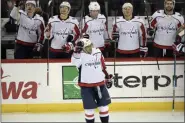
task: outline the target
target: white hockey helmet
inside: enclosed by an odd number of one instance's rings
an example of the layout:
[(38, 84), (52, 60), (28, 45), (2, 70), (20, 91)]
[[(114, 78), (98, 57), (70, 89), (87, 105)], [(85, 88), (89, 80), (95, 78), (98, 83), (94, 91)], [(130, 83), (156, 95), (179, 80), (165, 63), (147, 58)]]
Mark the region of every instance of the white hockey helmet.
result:
[(70, 11), (71, 7), (71, 6), (69, 2), (65, 1), (61, 3), (60, 6), (60, 7), (65, 6), (69, 8)]
[(93, 43), (89, 40), (90, 39), (84, 38), (80, 39), (79, 41), (83, 42), (83, 48), (84, 48), (91, 45)]
[(26, 4), (30, 3), (34, 5), (35, 7), (36, 5), (36, 1), (34, 0), (27, 0), (26, 3)]
[(94, 10), (100, 10), (100, 6), (98, 2), (90, 2), (89, 7), (88, 5), (89, 11)]

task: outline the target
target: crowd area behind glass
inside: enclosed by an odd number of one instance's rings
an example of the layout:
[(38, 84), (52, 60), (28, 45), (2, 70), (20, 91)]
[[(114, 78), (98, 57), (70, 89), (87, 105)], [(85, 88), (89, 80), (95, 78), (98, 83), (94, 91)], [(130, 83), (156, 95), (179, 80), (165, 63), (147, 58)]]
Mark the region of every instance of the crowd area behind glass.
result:
[[(59, 15), (59, 8), (60, 4), (64, 1), (68, 1), (71, 5), (70, 17), (71, 16), (78, 18), (79, 19), (80, 16), (81, 18), (83, 5), (82, 2), (84, 2), (84, 5), (83, 16), (89, 14), (89, 11), (88, 7), (89, 3), (93, 1), (97, 1), (99, 4), (101, 8), (101, 14), (103, 14), (107, 17), (123, 16), (122, 11), (122, 5), (127, 2), (132, 3), (133, 7), (133, 16), (144, 16), (148, 15), (151, 16), (158, 10), (163, 10), (164, 8), (164, 0), (51, 0), (55, 2), (52, 5), (48, 6), (49, 0), (36, 0), (39, 4), (40, 9), (39, 12), (41, 12), (46, 25), (45, 26), (47, 25), (49, 18), (53, 15)], [(2, 31), (1, 44), (1, 59), (11, 59), (9, 55), (14, 52), (17, 26), (15, 22), (11, 17), (10, 19), (10, 13), (14, 6), (16, 0), (1, 0), (1, 18), (4, 19), (2, 23), (4, 23), (1, 27)], [(34, 53), (33, 58), (48, 58), (48, 50), (50, 46), (46, 41), (43, 48), (40, 52)], [(185, 1), (183, 0), (175, 0), (175, 7), (174, 11), (180, 13), (183, 17), (185, 13)], [(155, 57), (153, 54), (153, 39), (149, 36), (147, 36), (147, 42), (148, 52), (147, 57)], [(106, 50), (105, 57), (111, 58), (115, 56), (115, 43), (110, 42), (110, 47)], [(179, 57), (183, 57), (183, 54), (178, 54)], [(24, 9), (25, 5), (22, 5), (21, 9)], [(145, 16), (145, 18), (147, 23), (147, 19)], [(25, 0), (20, 0), (24, 2)], [(109, 23), (111, 25), (112, 25), (112, 21), (111, 24)], [(4, 27), (7, 26), (6, 28)]]

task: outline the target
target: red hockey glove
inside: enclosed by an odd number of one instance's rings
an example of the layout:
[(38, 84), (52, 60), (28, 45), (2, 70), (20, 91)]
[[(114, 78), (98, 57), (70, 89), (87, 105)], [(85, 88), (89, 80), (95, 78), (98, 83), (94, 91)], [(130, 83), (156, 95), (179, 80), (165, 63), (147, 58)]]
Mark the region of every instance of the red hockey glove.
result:
[(62, 51), (67, 52), (65, 53), (69, 53), (72, 49), (73, 51), (74, 47), (72, 43), (70, 42), (66, 43), (66, 44), (62, 46)]
[(108, 77), (105, 78), (106, 85), (108, 89), (112, 87), (113, 79), (113, 75), (111, 74), (109, 74)]
[(175, 42), (172, 46), (173, 49), (175, 53), (179, 53), (183, 52), (183, 49), (185, 45), (181, 43), (177, 44)]
[(74, 49), (75, 54), (76, 53), (80, 53), (83, 49), (84, 43), (82, 41), (78, 41), (76, 44), (75, 48)]

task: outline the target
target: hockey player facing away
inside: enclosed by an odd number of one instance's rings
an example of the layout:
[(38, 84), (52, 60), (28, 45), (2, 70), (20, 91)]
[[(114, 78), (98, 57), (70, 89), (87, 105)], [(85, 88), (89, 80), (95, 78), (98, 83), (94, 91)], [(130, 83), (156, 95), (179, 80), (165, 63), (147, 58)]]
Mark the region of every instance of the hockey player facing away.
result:
[(65, 1), (60, 4), (60, 15), (52, 16), (49, 20), (47, 28), (46, 26), (45, 37), (51, 41), (51, 45), (49, 51), (49, 58), (70, 58), (71, 56), (71, 49), (73, 49), (73, 43), (79, 38), (80, 32), (78, 26), (78, 20), (73, 17), (69, 16), (71, 6), (69, 2), (67, 2)]
[(43, 18), (39, 15), (38, 14), (34, 14), (36, 5), (36, 2), (33, 0), (27, 0), (25, 6), (25, 11), (21, 10), (19, 10), (19, 6), (20, 0), (16, 0), (16, 4), (12, 10), (10, 14), (10, 16), (19, 22), (19, 26), (18, 33), (17, 37), (15, 41), (16, 46), (15, 51), (15, 59), (22, 59), (33, 58), (33, 50), (41, 51), (39, 50), (43, 47), (44, 34), (44, 30), (45, 26)]
[(92, 42), (94, 46), (95, 47), (100, 49), (104, 55), (105, 57), (105, 48), (108, 48), (110, 46), (110, 42), (105, 42), (105, 40), (110, 39), (109, 36), (106, 23), (107, 23), (107, 21), (104, 15), (102, 14), (100, 14), (100, 4), (99, 6), (98, 2), (90, 2), (89, 7), (88, 5), (89, 11), (89, 15), (86, 15), (84, 20), (82, 20), (86, 23), (83, 23), (84, 27), (83, 25), (83, 29), (82, 31), (84, 36), (82, 37), (87, 38), (89, 38)]
[(112, 103), (107, 89), (108, 87), (109, 89), (112, 85), (112, 81), (111, 83), (112, 75), (107, 74), (104, 58), (101, 52), (98, 48), (94, 48), (92, 43), (89, 39), (83, 38), (76, 43), (75, 49), (71, 59), (72, 64), (73, 64), (77, 67), (79, 71), (79, 75), (78, 84), (81, 88), (81, 95), (85, 112), (85, 115), (86, 123), (94, 123), (94, 111), (98, 106), (99, 110), (99, 115), (102, 123), (108, 123), (109, 119), (109, 112), (108, 114), (109, 109), (108, 104)]
[[(179, 27), (181, 27), (184, 22), (183, 16), (181, 14), (174, 11), (175, 5), (175, 0), (165, 0), (164, 3), (164, 10), (160, 10), (156, 11), (152, 16), (151, 25), (152, 30), (150, 28), (148, 32), (151, 37), (154, 34), (154, 38), (153, 47), (154, 45), (153, 55), (156, 57), (173, 57), (173, 51), (172, 44), (178, 40), (178, 42), (180, 41), (177, 37), (176, 39), (176, 34)], [(155, 35), (154, 33), (155, 32)]]
[(141, 57), (146, 57), (148, 50), (148, 49), (146, 46), (146, 31), (144, 21), (138, 17), (135, 17), (131, 14), (133, 14), (133, 5), (130, 3), (124, 3), (122, 7), (123, 16), (121, 17), (117, 17), (113, 22), (113, 26), (112, 39), (116, 40), (118, 39), (117, 57), (138, 57), (143, 56)]

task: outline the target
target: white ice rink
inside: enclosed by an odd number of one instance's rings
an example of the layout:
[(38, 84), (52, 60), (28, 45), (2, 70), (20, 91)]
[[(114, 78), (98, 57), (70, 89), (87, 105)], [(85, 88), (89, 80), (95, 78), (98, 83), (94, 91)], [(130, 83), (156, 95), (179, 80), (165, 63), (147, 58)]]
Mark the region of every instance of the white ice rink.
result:
[[(184, 122), (184, 112), (110, 112), (110, 122)], [(30, 113), (28, 114), (22, 113), (16, 114), (18, 113), (6, 114), (2, 114), (2, 122), (84, 122), (84, 113), (82, 112), (75, 112), (73, 113), (47, 113), (43, 114), (39, 113)], [(98, 114), (98, 112), (96, 112), (96, 117), (95, 121), (97, 122), (100, 122)]]

